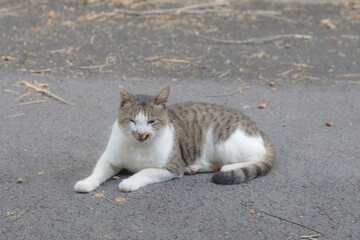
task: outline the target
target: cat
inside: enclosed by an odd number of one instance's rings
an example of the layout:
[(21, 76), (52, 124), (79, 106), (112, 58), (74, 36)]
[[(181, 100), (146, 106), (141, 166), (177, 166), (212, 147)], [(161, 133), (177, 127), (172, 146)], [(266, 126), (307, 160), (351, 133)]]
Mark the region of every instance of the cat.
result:
[(248, 117), (243, 115), (240, 111), (223, 106), (203, 103), (182, 103), (168, 107), (167, 103), (171, 88), (165, 87), (157, 96), (137, 95), (130, 94), (125, 88), (119, 86), (120, 100), (121, 100), (117, 119), (113, 125), (111, 135), (105, 151), (98, 161), (91, 175), (83, 180), (77, 182), (73, 188), (78, 192), (90, 192), (98, 187), (102, 183), (125, 169), (136, 173), (119, 183), (119, 190), (126, 192), (134, 191), (149, 184), (161, 182), (181, 177), (185, 174), (206, 173), (215, 172), (212, 177), (212, 181), (217, 184), (237, 184), (266, 174), (273, 165), (275, 158), (274, 150), (267, 136), (262, 132), (258, 130), (256, 124)]

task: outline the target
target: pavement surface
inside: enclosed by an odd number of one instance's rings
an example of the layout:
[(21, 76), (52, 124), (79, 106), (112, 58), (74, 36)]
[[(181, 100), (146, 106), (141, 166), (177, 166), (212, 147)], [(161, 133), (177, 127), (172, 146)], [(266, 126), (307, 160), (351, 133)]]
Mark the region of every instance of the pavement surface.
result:
[[(116, 1), (47, 1), (0, 1), (0, 167), (0, 239), (298, 239), (302, 236), (318, 235), (312, 239), (360, 239), (360, 147), (360, 6), (358, 1), (234, 1), (228, 6), (204, 9), (192, 13), (136, 16), (121, 13), (121, 9), (141, 11), (183, 7), (185, 2), (168, 0), (146, 1)], [(220, 104), (239, 109), (252, 118), (270, 138), (276, 151), (276, 164), (267, 175), (239, 185), (223, 186), (211, 183), (211, 174), (199, 174), (145, 187), (133, 193), (123, 193), (118, 190), (118, 183), (130, 173), (121, 173), (118, 179), (112, 179), (101, 185), (95, 192), (80, 194), (73, 191), (75, 182), (89, 175), (107, 143), (119, 104), (118, 87), (121, 84), (135, 94), (154, 94), (168, 84), (171, 89), (169, 104), (187, 101), (200, 101)], [(66, 100), (68, 105), (25, 88), (20, 81), (35, 84)], [(237, 43), (225, 44), (223, 40), (236, 41), (248, 40), (251, 44)], [(187, 6), (207, 1), (188, 1)], [(260, 104), (266, 104), (265, 108), (256, 108)], [(205, 14), (204, 10), (217, 10)]]

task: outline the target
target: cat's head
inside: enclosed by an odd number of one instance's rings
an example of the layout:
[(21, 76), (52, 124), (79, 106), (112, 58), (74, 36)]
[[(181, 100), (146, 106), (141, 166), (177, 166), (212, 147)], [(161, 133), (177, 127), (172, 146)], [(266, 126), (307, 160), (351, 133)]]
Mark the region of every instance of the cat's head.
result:
[(133, 138), (140, 142), (144, 142), (157, 137), (168, 124), (168, 118), (166, 105), (170, 91), (169, 87), (164, 88), (157, 96), (137, 95), (133, 95), (120, 86), (119, 89), (121, 101), (118, 113), (118, 122), (120, 129)]

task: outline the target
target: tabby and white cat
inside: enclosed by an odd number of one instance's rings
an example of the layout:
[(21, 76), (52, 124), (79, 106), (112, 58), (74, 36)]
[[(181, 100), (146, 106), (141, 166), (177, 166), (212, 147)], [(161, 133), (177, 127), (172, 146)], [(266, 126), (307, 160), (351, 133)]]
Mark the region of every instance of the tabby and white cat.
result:
[(169, 87), (164, 88), (157, 96), (133, 95), (120, 86), (119, 90), (121, 101), (118, 113), (118, 118), (113, 125), (112, 132), (106, 149), (98, 161), (91, 175), (85, 179), (77, 182), (74, 188), (76, 192), (89, 192), (95, 189), (102, 183), (118, 173), (124, 168), (136, 173), (130, 177), (120, 182), (119, 186), (120, 190), (125, 192), (134, 191), (149, 184), (165, 181), (180, 177), (186, 174), (192, 174), (202, 172), (216, 172), (212, 177), (213, 182), (219, 184), (237, 184), (266, 174), (273, 165), (275, 157), (273, 147), (265, 134), (258, 130), (255, 123), (248, 117), (236, 110), (222, 106), (202, 103), (183, 103), (168, 107), (166, 105), (170, 91)]

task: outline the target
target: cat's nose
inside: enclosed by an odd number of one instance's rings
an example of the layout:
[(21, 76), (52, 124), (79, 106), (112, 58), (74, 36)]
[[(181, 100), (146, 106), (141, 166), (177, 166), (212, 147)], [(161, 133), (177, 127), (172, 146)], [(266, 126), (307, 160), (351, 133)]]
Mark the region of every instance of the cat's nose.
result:
[(150, 133), (138, 131), (133, 131), (132, 134), (132, 136), (140, 142), (143, 142), (152, 137), (152, 134)]
[(135, 136), (136, 138), (139, 142), (143, 142), (147, 140), (147, 139), (151, 137), (151, 134), (146, 133), (142, 132), (136, 132)]

